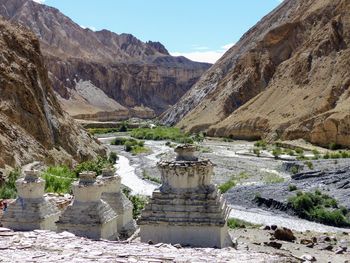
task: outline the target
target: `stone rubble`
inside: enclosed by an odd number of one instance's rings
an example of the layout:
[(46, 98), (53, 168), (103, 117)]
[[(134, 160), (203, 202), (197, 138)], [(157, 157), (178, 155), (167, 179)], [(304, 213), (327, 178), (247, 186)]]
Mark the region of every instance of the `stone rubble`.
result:
[[(211, 248), (177, 248), (171, 245), (165, 244), (148, 245), (144, 243), (134, 242), (130, 243), (126, 242), (101, 240), (103, 241), (94, 241), (81, 237), (77, 237), (72, 234), (67, 232), (57, 233), (51, 231), (41, 230), (37, 230), (29, 232), (11, 232), (10, 230), (0, 229), (0, 262), (12, 263), (13, 262), (109, 262), (190, 262), (253, 262), (257, 263), (264, 262), (274, 263), (293, 262), (300, 262), (288, 257), (278, 255), (274, 255), (249, 251), (238, 251), (232, 248), (217, 249)], [(8, 235), (1, 235), (7, 233)]]

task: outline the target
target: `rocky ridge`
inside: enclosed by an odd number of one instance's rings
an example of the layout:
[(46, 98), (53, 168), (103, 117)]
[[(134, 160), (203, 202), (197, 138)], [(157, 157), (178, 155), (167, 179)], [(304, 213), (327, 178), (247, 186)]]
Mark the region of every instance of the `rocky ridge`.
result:
[(36, 160), (40, 160), (50, 163), (66, 163), (70, 165), (74, 160), (81, 161), (94, 157), (105, 152), (105, 149), (67, 115), (60, 106), (52, 89), (40, 50), (40, 44), (37, 38), (24, 27), (12, 25), (0, 18), (0, 95), (0, 168), (4, 168), (8, 165), (13, 167), (22, 165)]
[(258, 139), (263, 138), (272, 140), (281, 139), (285, 140), (303, 138), (315, 144), (326, 146), (331, 142), (345, 146), (350, 146), (349, 127), (350, 123), (349, 94), (350, 81), (349, 68), (350, 48), (349, 50), (350, 2), (345, 0), (322, 0), (318, 1), (306, 0), (286, 0), (245, 34), (236, 45), (227, 52), (176, 105), (165, 113), (162, 119), (165, 124), (175, 124), (192, 132), (205, 131), (212, 136), (229, 136), (239, 139)]
[[(21, 23), (33, 31), (40, 39), (41, 47), (53, 86), (64, 109), (74, 117), (98, 120), (112, 120), (133, 117), (151, 118), (162, 112), (175, 103), (198, 79), (210, 66), (210, 64), (193, 62), (183, 57), (172, 57), (163, 45), (158, 42), (143, 42), (129, 34), (116, 34), (107, 30), (93, 31), (87, 28), (83, 28), (61, 13), (57, 9), (36, 3), (31, 0), (0, 0), (0, 14), (12, 22)], [(98, 99), (98, 103), (90, 99), (92, 94), (87, 94), (77, 89), (77, 85), (82, 82), (91, 84), (103, 93)], [(110, 99), (114, 100), (116, 105), (110, 106)]]

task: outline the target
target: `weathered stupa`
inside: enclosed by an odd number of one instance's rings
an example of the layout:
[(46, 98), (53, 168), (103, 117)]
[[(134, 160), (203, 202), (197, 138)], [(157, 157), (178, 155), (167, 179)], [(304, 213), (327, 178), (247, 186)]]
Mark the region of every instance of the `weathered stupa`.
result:
[(56, 230), (55, 220), (57, 222), (59, 215), (59, 211), (51, 202), (44, 198), (45, 180), (38, 177), (39, 171), (29, 170), (24, 172), (24, 178), (18, 179), (16, 182), (16, 188), (18, 193), (18, 197), (14, 203), (10, 205), (4, 213), (1, 221), (2, 221), (3, 226), (9, 228), (20, 231), (29, 231), (37, 229)]
[(117, 226), (118, 232), (120, 237), (127, 237), (131, 235), (135, 232), (136, 228), (136, 223), (133, 217), (133, 206), (131, 202), (125, 195), (121, 190), (121, 177), (116, 175), (115, 174), (113, 169), (103, 169), (102, 174), (98, 179), (102, 181), (104, 185), (104, 189), (101, 198), (110, 205), (117, 215), (118, 217), (117, 222), (118, 220)]
[(212, 184), (211, 180), (213, 173), (213, 164), (208, 160), (199, 160), (194, 155), (195, 147), (191, 145), (178, 146), (175, 150), (178, 154), (175, 161), (162, 161), (157, 164), (161, 172), (162, 186), (153, 192), (152, 198), (143, 211), (139, 220), (141, 240), (143, 242), (166, 243), (187, 245), (199, 247), (214, 247), (221, 248), (232, 244), (227, 227), (227, 220), (230, 210), (216, 186)]
[(101, 195), (104, 190), (104, 186), (102, 182), (96, 180), (96, 172), (85, 172), (80, 173), (78, 182), (73, 183), (72, 188), (74, 196), (73, 202), (69, 205), (59, 218), (57, 225), (57, 229), (59, 232), (66, 231), (73, 233), (78, 236), (81, 236), (93, 239), (105, 239), (114, 240), (118, 238), (117, 225), (117, 215), (110, 206), (105, 201), (101, 200)]

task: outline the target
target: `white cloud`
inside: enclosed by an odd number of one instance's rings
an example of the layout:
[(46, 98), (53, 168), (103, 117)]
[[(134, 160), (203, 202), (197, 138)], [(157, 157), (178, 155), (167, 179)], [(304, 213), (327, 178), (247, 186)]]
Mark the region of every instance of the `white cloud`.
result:
[(32, 0), (37, 3), (42, 4), (46, 1), (44, 0)]
[(171, 52), (171, 55), (176, 56), (183, 56), (188, 58), (194, 61), (203, 62), (214, 63), (220, 58), (221, 58), (224, 53), (234, 45), (234, 43), (230, 43), (221, 47), (220, 49), (216, 50), (207, 50), (208, 48), (204, 49), (205, 47), (194, 45), (193, 46), (194, 51), (186, 52)]

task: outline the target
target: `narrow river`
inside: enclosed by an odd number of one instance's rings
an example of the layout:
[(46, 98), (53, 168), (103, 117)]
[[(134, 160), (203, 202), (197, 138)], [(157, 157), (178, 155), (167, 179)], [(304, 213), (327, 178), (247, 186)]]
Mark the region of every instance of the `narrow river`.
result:
[(131, 166), (130, 163), (129, 159), (122, 155), (118, 155), (119, 159), (114, 167), (118, 168), (116, 173), (121, 177), (121, 183), (126, 186), (130, 188), (132, 191), (131, 193), (135, 195), (136, 194), (151, 196), (153, 191), (158, 187), (154, 184), (146, 180), (141, 179), (140, 177), (136, 175), (135, 171), (135, 167)]
[[(350, 229), (345, 229), (327, 226), (322, 224), (320, 224), (297, 218), (284, 215), (275, 214), (271, 212), (259, 209), (247, 209), (243, 207), (233, 206), (229, 217), (240, 219), (255, 224), (270, 225), (274, 224), (280, 226), (284, 226), (296, 231), (304, 231), (308, 230), (318, 232), (350, 232)], [(135, 173), (136, 168), (130, 164), (130, 160), (126, 157), (118, 153), (119, 159), (115, 166), (117, 169), (117, 174), (121, 176), (121, 182), (123, 184), (131, 189), (133, 194), (139, 194), (149, 196), (151, 196), (153, 191), (158, 187), (157, 185), (141, 178)], [(149, 160), (151, 165), (156, 165), (156, 162), (160, 159), (159, 154), (169, 151), (169, 147), (164, 146), (164, 143), (150, 141), (146, 141), (145, 145), (152, 149), (152, 153), (145, 158)], [(99, 139), (104, 143), (109, 142), (110, 138)]]

